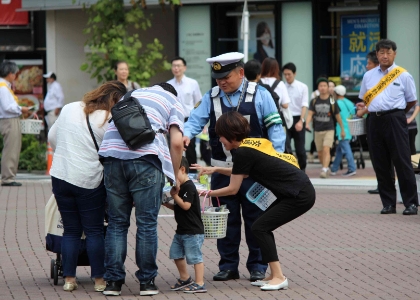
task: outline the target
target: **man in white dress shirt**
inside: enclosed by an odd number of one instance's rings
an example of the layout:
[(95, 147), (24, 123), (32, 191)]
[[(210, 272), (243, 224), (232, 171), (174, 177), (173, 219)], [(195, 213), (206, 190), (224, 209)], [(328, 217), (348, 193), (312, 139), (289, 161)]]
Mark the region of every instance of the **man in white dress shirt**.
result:
[(22, 184), (14, 180), (17, 172), (19, 159), (21, 148), (21, 142), (22, 138), (19, 117), (22, 113), (28, 112), (28, 107), (20, 107), (18, 104), (18, 98), (16, 97), (11, 89), (11, 83), (15, 80), (18, 69), (17, 65), (12, 62), (6, 61), (0, 64), (0, 133), (3, 138), (3, 145), (1, 163), (1, 186), (21, 186)]
[(289, 109), (293, 117), (293, 124), (291, 128), (287, 129), (286, 147), (287, 151), (291, 152), (291, 139), (293, 139), (297, 158), (301, 170), (305, 171), (307, 162), (305, 146), (305, 118), (308, 106), (308, 86), (305, 84), (295, 79), (296, 73), (296, 66), (292, 63), (288, 63), (283, 66), (282, 70), (284, 77), (286, 80), (286, 87), (290, 100)]
[[(191, 112), (197, 104), (201, 100), (202, 96), (199, 86), (197, 81), (184, 75), (184, 74), (187, 69), (187, 64), (184, 58), (180, 57), (175, 57), (172, 61), (172, 72), (175, 77), (167, 82), (176, 88), (178, 95), (178, 97), (182, 104), (184, 110), (185, 122), (187, 121), (189, 117)], [(190, 165), (197, 163), (196, 144), (195, 138), (192, 138), (187, 149), (185, 155)], [(196, 170), (190, 170), (191, 173), (196, 172)]]
[(46, 113), (45, 118), (49, 129), (51, 128), (57, 119), (61, 110), (64, 105), (64, 96), (62, 88), (60, 84), (56, 80), (56, 75), (52, 72), (42, 75), (46, 80), (48, 84), (48, 91), (44, 100), (44, 109)]

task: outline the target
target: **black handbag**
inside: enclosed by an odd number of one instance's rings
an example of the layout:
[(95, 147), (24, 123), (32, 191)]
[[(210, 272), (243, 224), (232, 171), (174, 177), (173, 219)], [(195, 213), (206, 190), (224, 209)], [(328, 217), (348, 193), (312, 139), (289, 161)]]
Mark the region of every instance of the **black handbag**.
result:
[(134, 150), (138, 149), (144, 145), (152, 143), (154, 141), (156, 133), (152, 127), (145, 110), (136, 98), (131, 96), (132, 90), (125, 95), (123, 99), (114, 105), (111, 110), (112, 118), (109, 122), (113, 120), (116, 127), (122, 138), (130, 150)]

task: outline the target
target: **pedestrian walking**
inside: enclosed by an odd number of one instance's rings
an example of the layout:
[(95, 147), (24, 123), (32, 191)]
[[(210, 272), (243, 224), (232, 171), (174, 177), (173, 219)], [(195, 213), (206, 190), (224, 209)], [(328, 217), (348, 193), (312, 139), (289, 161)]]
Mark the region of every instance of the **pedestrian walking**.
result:
[(411, 163), (409, 138), (406, 113), (417, 104), (416, 88), (413, 77), (403, 68), (395, 64), (397, 45), (392, 40), (382, 39), (376, 45), (376, 54), (379, 61), (379, 66), (365, 73), (362, 82), (359, 98), (364, 100), (358, 106), (358, 116), (369, 113), (369, 123), (368, 142), (372, 152), (373, 166), (377, 175), (379, 192), (383, 206), (380, 214), (396, 214), (396, 193), (393, 165), (400, 180), (398, 181), (403, 202), (405, 206), (404, 215), (412, 215), (417, 214), (418, 199), (415, 175)]
[(210, 174), (214, 172), (220, 172), (230, 177), (229, 186), (209, 191), (208, 195), (215, 197), (237, 194), (244, 179), (249, 177), (270, 190), (277, 198), (256, 220), (252, 226), (252, 232), (261, 249), (263, 262), (269, 264), (271, 274), (260, 280), (250, 283), (255, 286), (259, 286), (263, 291), (288, 289), (288, 279), (284, 276), (280, 264), (274, 237), (272, 232), (283, 225), (299, 217), (312, 208), (315, 202), (315, 190), (308, 177), (299, 167), (297, 160), (293, 155), (276, 152), (269, 140), (262, 138), (246, 138), (251, 135), (248, 120), (236, 111), (230, 111), (225, 113), (218, 119), (215, 130), (226, 150), (236, 149), (233, 159), (234, 164), (231, 168), (209, 167), (196, 167), (204, 174)]
[(355, 113), (355, 107), (353, 103), (348, 99), (344, 97), (346, 93), (346, 89), (343, 85), (339, 85), (334, 88), (335, 93), (335, 97), (337, 100), (338, 107), (340, 108), (340, 114), (346, 137), (342, 138), (341, 133), (341, 128), (338, 123), (335, 130), (338, 141), (338, 144), (336, 148), (335, 158), (333, 163), (331, 167), (331, 175), (335, 176), (341, 163), (343, 156), (345, 156), (347, 161), (348, 171), (341, 175), (348, 177), (356, 174), (356, 166), (354, 162), (353, 152), (352, 152), (350, 144), (351, 136), (347, 119), (352, 117)]
[(57, 82), (57, 78), (54, 72), (49, 72), (43, 75), (47, 82), (48, 87), (48, 91), (44, 100), (44, 109), (46, 113), (45, 118), (46, 122), (48, 126), (49, 131), (57, 119), (60, 113), (61, 109), (64, 105), (64, 94), (61, 86), (59, 82)]
[(1, 161), (1, 186), (21, 186), (21, 182), (16, 182), (15, 179), (18, 168), (22, 137), (21, 132), (21, 127), (19, 119), (22, 113), (27, 113), (30, 109), (27, 107), (20, 107), (18, 104), (18, 99), (11, 88), (11, 83), (16, 79), (16, 74), (19, 70), (16, 64), (8, 61), (5, 61), (0, 64), (0, 133), (3, 138), (3, 145)]
[(292, 153), (291, 140), (293, 139), (297, 159), (301, 170), (305, 171), (307, 162), (306, 150), (305, 148), (306, 124), (305, 120), (308, 106), (308, 86), (296, 79), (296, 67), (294, 63), (287, 63), (282, 68), (282, 72), (286, 81), (286, 87), (290, 99), (289, 110), (293, 118), (293, 124), (287, 131), (286, 148), (288, 153)]
[(65, 282), (63, 289), (67, 291), (72, 291), (78, 288), (76, 281), (76, 270), (81, 243), (82, 234), (86, 234), (86, 248), (91, 268), (91, 276), (95, 282), (94, 290), (101, 293), (105, 288), (105, 282), (103, 278), (105, 273), (104, 262), (105, 257), (104, 234), (104, 223), (106, 192), (103, 180), (103, 167), (99, 160), (97, 151), (108, 125), (111, 109), (126, 92), (125, 86), (116, 80), (105, 83), (96, 89), (85, 94), (82, 101), (73, 102), (63, 107), (59, 117), (49, 131), (48, 140), (54, 151), (53, 163), (50, 172), (52, 183), (52, 187), (62, 219), (64, 230), (61, 246), (62, 263)]
[(330, 151), (334, 141), (334, 117), (341, 128), (341, 137), (344, 138), (345, 134), (340, 114), (340, 110), (337, 104), (331, 95), (329, 90), (328, 81), (326, 78), (318, 78), (317, 84), (320, 95), (310, 102), (307, 120), (306, 129), (310, 130), (310, 125), (312, 121), (315, 134), (315, 143), (322, 169), (320, 175), (321, 178), (328, 178), (330, 174), (329, 164), (330, 166), (331, 156)]
[[(278, 152), (284, 152), (285, 135), (278, 111), (269, 92), (265, 89), (260, 87), (255, 82), (248, 82), (244, 77), (243, 60), (244, 54), (234, 52), (206, 59), (212, 70), (212, 77), (216, 79), (217, 85), (204, 95), (199, 106), (191, 112), (190, 119), (185, 123), (184, 142), (187, 147), (191, 138), (200, 133), (203, 127), (210, 121), (209, 129), (210, 143), (212, 150), (212, 157), (211, 162), (212, 166), (227, 167), (232, 167), (232, 153), (223, 147), (215, 131), (216, 120), (225, 112), (235, 110), (250, 119), (251, 132), (249, 136), (269, 138)], [(239, 278), (239, 250), (241, 238), (241, 229), (242, 217), (244, 221), (246, 239), (249, 252), (246, 267), (250, 273), (250, 281), (260, 280), (264, 278), (267, 266), (261, 259), (260, 249), (251, 232), (251, 227), (261, 211), (247, 200), (245, 194), (254, 181), (250, 179), (245, 179), (242, 184), (242, 188), (234, 195), (220, 198), (220, 203), (226, 205), (230, 212), (228, 217), (227, 234), (225, 238), (217, 240), (217, 248), (220, 255), (219, 271), (212, 280), (223, 281)], [(211, 189), (218, 189), (229, 185), (229, 176), (219, 173), (213, 173), (211, 179)], [(212, 203), (216, 205), (215, 198)]]
[[(121, 294), (122, 285), (125, 281), (126, 274), (124, 264), (127, 254), (127, 235), (130, 224), (131, 212), (134, 205), (137, 230), (135, 252), (138, 269), (135, 274), (140, 283), (140, 296), (159, 294), (158, 288), (155, 284), (155, 278), (158, 274), (158, 267), (156, 261), (157, 249), (157, 225), (158, 213), (161, 207), (162, 191), (165, 181), (165, 175), (174, 183), (175, 191), (179, 192), (178, 172), (181, 160), (183, 148), (182, 138), (184, 118), (182, 105), (177, 99), (177, 93), (173, 86), (165, 82), (148, 88), (138, 89), (132, 92), (131, 96), (137, 99), (144, 109), (156, 135), (151, 143), (132, 150), (125, 143), (113, 121), (109, 125), (100, 148), (99, 154), (104, 158), (104, 181), (107, 193), (108, 213), (109, 220), (105, 244), (106, 257), (105, 262), (106, 273), (104, 277), (108, 284), (103, 294), (109, 296), (117, 296)], [(169, 131), (170, 138), (170, 148), (167, 142), (166, 135)]]
[(123, 61), (118, 61), (114, 66), (115, 79), (123, 83), (126, 87), (128, 92), (134, 90), (141, 88), (141, 87), (137, 82), (129, 80), (129, 66), (127, 62)]
[[(184, 110), (185, 123), (189, 117), (191, 112), (201, 99), (202, 95), (197, 81), (193, 79), (188, 77), (184, 74), (187, 69), (187, 64), (184, 58), (180, 57), (175, 57), (172, 61), (172, 71), (174, 78), (168, 81), (176, 90), (178, 94), (178, 98), (181, 102)], [(185, 155), (187, 159), (190, 164), (197, 164), (196, 142), (196, 138), (194, 136), (186, 150)], [(191, 170), (192, 173), (195, 173), (195, 170)]]
[[(174, 210), (175, 219), (177, 223), (177, 229), (170, 248), (169, 258), (174, 260), (175, 264), (179, 272), (180, 277), (175, 284), (171, 286), (171, 290), (182, 290), (187, 293), (202, 293), (207, 291), (204, 281), (204, 266), (201, 249), (204, 241), (204, 226), (201, 218), (200, 201), (197, 190), (193, 182), (189, 179), (188, 174), (190, 171), (188, 160), (182, 156), (181, 164), (178, 175), (181, 185), (178, 194), (175, 189), (171, 189), (170, 193), (174, 200), (174, 203), (164, 203), (163, 205), (168, 208)], [(187, 264), (194, 265), (195, 273), (195, 282), (190, 276), (187, 269)]]

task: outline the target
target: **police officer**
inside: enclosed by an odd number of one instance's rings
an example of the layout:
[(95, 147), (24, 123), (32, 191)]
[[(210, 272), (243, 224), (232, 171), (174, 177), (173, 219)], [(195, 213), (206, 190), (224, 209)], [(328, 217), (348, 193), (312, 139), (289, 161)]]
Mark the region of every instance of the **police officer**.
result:
[(378, 180), (379, 193), (383, 204), (382, 214), (396, 214), (396, 196), (395, 181), (392, 163), (394, 164), (399, 179), (400, 190), (405, 208), (403, 215), (412, 215), (417, 214), (418, 199), (415, 176), (411, 164), (410, 151), (406, 112), (417, 103), (416, 89), (413, 77), (404, 69), (398, 66), (394, 62), (397, 47), (394, 41), (383, 39), (376, 44), (376, 54), (380, 65), (369, 71), (364, 75), (360, 91), (359, 98), (363, 99), (362, 103), (358, 104), (357, 116), (369, 113), (368, 142), (371, 149), (373, 166)]
[[(184, 127), (184, 143), (187, 147), (191, 139), (202, 131), (203, 127), (210, 121), (209, 130), (210, 143), (212, 151), (212, 157), (211, 162), (212, 166), (231, 168), (232, 164), (232, 152), (225, 149), (219, 141), (219, 137), (215, 134), (215, 125), (218, 118), (225, 112), (234, 110), (240, 113), (248, 119), (251, 129), (250, 137), (264, 137), (269, 139), (278, 152), (284, 152), (285, 136), (280, 116), (271, 95), (266, 89), (259, 86), (254, 82), (248, 82), (244, 76), (244, 65), (242, 61), (244, 54), (235, 52), (223, 54), (206, 60), (211, 66), (212, 76), (218, 84), (204, 95), (198, 107), (192, 111), (189, 118)], [(217, 240), (217, 247), (221, 258), (219, 262), (220, 271), (212, 279), (216, 281), (224, 281), (232, 279), (239, 279), (238, 267), (239, 263), (239, 249), (241, 238), (241, 211), (244, 222), (246, 239), (249, 250), (246, 266), (250, 273), (250, 281), (263, 280), (268, 264), (263, 264), (260, 249), (251, 231), (252, 224), (260, 214), (261, 210), (246, 199), (246, 192), (254, 182), (248, 178), (243, 181), (240, 191), (236, 195), (220, 197), (220, 203), (226, 205), (230, 212), (227, 227), (227, 237)], [(219, 173), (213, 173), (211, 180), (211, 189), (218, 189), (229, 185), (230, 177)], [(218, 206), (214, 198), (213, 205)]]

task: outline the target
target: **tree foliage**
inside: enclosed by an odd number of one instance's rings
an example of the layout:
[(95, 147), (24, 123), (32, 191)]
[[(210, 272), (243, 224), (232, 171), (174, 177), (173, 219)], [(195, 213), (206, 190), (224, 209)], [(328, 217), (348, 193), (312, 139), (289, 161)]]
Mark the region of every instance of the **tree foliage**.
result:
[[(87, 62), (82, 65), (81, 70), (91, 73), (91, 78), (96, 78), (99, 84), (107, 80), (114, 79), (113, 65), (118, 61), (122, 60), (127, 62), (130, 67), (130, 79), (139, 83), (143, 86), (149, 85), (150, 78), (160, 71), (169, 69), (170, 65), (162, 54), (163, 46), (157, 38), (147, 44), (142, 43), (139, 32), (145, 31), (152, 26), (151, 19), (146, 16), (143, 8), (146, 8), (146, 0), (131, 0), (132, 7), (128, 9), (124, 7), (124, 0), (98, 0), (95, 4), (84, 8), (88, 15), (88, 22), (86, 27), (83, 32), (89, 36), (86, 45), (91, 49), (87, 56)], [(180, 0), (165, 0), (172, 5), (176, 5), (180, 4)], [(160, 0), (162, 5), (164, 0)]]

